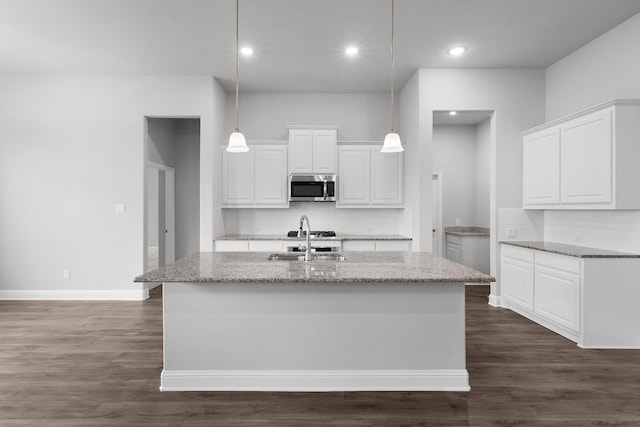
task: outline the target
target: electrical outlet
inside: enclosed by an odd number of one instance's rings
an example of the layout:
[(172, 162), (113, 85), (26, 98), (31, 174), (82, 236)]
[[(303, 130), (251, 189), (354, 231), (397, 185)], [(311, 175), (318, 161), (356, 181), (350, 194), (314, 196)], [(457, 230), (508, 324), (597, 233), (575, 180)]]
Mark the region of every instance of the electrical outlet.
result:
[(70, 279), (70, 269), (67, 269), (63, 270), (63, 278), (66, 279)]
[(461, 225), (461, 219), (459, 218), (457, 218), (456, 221), (455, 220), (457, 226)]
[(506, 231), (506, 237), (509, 238), (516, 238), (517, 236), (517, 229), (515, 228), (507, 228)]
[(580, 233), (577, 233), (575, 236), (575, 242), (582, 242), (584, 237), (584, 235)]
[(126, 205), (123, 203), (119, 203), (115, 205), (115, 212), (118, 214), (124, 214), (126, 211)]

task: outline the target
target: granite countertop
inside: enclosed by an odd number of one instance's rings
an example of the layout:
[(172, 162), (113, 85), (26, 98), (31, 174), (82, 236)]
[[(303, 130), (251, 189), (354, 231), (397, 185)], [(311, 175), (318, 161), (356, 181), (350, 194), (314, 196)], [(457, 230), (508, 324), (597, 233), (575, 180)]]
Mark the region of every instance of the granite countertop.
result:
[(448, 234), (460, 236), (469, 236), (490, 237), (490, 230), (489, 228), (473, 226), (445, 226), (445, 233)]
[(627, 253), (603, 249), (579, 246), (559, 243), (546, 241), (500, 241), (500, 243), (505, 244), (559, 254), (582, 258), (640, 258), (640, 254)]
[(267, 252), (201, 252), (179, 260), (175, 264), (148, 272), (135, 278), (134, 282), (197, 282), (201, 283), (258, 282), (272, 283), (277, 282), (288, 283), (311, 282), (375, 283), (406, 282), (424, 283), (443, 282), (493, 282), (494, 278), (465, 266), (434, 256), (428, 252), (347, 252), (345, 261), (269, 261)]
[[(409, 237), (400, 235), (380, 234), (364, 234), (360, 235), (356, 234), (339, 234), (335, 237), (311, 237), (311, 240), (319, 241), (324, 240), (336, 241), (355, 240), (413, 240)], [(286, 234), (229, 234), (214, 238), (214, 240), (274, 240), (291, 241), (306, 240), (306, 237), (287, 237)]]

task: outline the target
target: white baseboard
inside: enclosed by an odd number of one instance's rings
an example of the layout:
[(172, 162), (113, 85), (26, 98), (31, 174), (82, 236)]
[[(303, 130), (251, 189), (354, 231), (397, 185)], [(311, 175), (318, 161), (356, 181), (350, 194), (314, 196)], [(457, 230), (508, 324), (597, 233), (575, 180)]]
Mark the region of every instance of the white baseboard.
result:
[(149, 289), (132, 289), (130, 290), (0, 290), (0, 300), (111, 300), (134, 301), (141, 301), (149, 298)]
[(219, 370), (162, 370), (160, 391), (273, 391), (284, 392), (307, 391), (321, 392), (340, 391), (470, 391), (467, 369), (460, 370), (296, 370), (292, 371), (276, 370), (253, 370), (249, 371)]
[(488, 304), (494, 307), (502, 307), (502, 304), (501, 297), (493, 294), (490, 294), (488, 300)]

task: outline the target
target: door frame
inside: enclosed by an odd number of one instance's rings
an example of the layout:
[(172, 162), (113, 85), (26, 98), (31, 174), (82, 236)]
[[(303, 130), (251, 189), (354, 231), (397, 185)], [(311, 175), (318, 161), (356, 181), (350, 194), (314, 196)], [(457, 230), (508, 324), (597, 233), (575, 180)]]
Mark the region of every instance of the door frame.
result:
[[(164, 241), (164, 256), (165, 266), (175, 262), (175, 168), (151, 161), (147, 161), (147, 166), (154, 169), (164, 172), (164, 227), (164, 233), (159, 229), (159, 244)], [(145, 250), (145, 271), (148, 254)], [(148, 246), (148, 235), (145, 239), (145, 247)], [(145, 215), (145, 231), (147, 226), (147, 218)], [(145, 168), (145, 174), (148, 172)]]
[[(443, 257), (444, 242), (443, 241), (443, 200), (442, 189), (443, 173), (439, 171), (432, 173), (432, 229), (436, 229), (431, 249), (436, 248), (434, 255)], [(436, 214), (433, 215), (434, 210)]]

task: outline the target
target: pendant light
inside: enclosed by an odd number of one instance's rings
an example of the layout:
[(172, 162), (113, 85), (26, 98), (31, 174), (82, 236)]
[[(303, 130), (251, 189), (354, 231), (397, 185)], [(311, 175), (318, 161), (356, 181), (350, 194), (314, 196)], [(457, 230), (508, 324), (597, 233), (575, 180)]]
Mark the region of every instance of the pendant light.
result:
[(240, 131), (238, 125), (239, 85), (239, 0), (236, 0), (236, 77), (236, 89), (235, 96), (236, 104), (235, 108), (236, 116), (236, 126), (229, 139), (229, 143), (226, 149), (227, 152), (237, 152), (237, 153), (250, 151), (247, 145), (245, 137)]
[(381, 150), (382, 153), (402, 152), (404, 149), (401, 144), (401, 141), (399, 136), (394, 129), (394, 83), (393, 79), (394, 69), (394, 0), (391, 0), (391, 128), (389, 132), (385, 137), (383, 146)]

